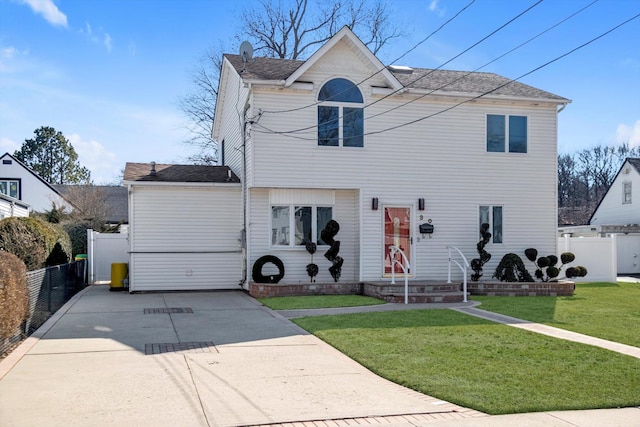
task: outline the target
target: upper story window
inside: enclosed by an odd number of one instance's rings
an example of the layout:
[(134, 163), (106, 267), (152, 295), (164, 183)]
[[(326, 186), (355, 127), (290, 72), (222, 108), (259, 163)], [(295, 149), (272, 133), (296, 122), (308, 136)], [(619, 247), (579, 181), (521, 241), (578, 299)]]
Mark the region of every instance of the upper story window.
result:
[(337, 78), (329, 81), (321, 87), (318, 97), (318, 101), (324, 101), (318, 107), (318, 145), (324, 146), (363, 147), (364, 143), (363, 130), (364, 126), (363, 97), (357, 86), (349, 80), (342, 78)]
[(632, 202), (632, 183), (630, 182), (623, 182), (623, 199), (622, 203), (625, 204), (631, 204)]
[(487, 114), (486, 137), (486, 146), (487, 152), (527, 153), (527, 116), (515, 116), (495, 115)]
[(0, 193), (4, 194), (11, 197), (18, 199), (20, 198), (20, 181), (16, 179), (6, 179), (0, 178)]

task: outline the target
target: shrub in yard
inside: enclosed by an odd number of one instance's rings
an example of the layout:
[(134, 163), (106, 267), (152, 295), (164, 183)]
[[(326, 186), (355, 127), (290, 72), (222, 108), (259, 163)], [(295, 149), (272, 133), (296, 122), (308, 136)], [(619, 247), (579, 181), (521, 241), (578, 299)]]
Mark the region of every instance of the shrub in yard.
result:
[(78, 254), (87, 254), (87, 230), (93, 228), (91, 221), (82, 220), (80, 221), (74, 221), (64, 222), (62, 226), (69, 236), (71, 242), (72, 252), (74, 256)]
[(582, 266), (577, 266), (575, 267), (571, 267), (567, 268), (566, 273), (565, 272), (567, 278), (584, 277), (586, 276), (588, 272), (586, 268)]
[(484, 249), (486, 245), (491, 240), (492, 234), (488, 232), (490, 225), (487, 223), (483, 223), (480, 228), (480, 232), (481, 238), (477, 245), (477, 250), (479, 257), (471, 260), (470, 265), (474, 272), (471, 276), (471, 281), (478, 281), (483, 274), (483, 267), (491, 258), (491, 254)]
[(24, 263), (16, 256), (5, 251), (0, 251), (0, 339), (7, 339), (13, 336), (22, 323), (27, 317), (29, 309), (29, 297), (26, 280), (26, 268)]
[(552, 280), (556, 280), (565, 264), (572, 262), (575, 258), (574, 254), (569, 252), (565, 252), (561, 254), (560, 260), (562, 264), (558, 268), (557, 264), (559, 260), (557, 256), (553, 255), (544, 256), (538, 258), (538, 251), (533, 248), (529, 248), (524, 251), (526, 258), (535, 264), (536, 268), (534, 275), (537, 279), (546, 282)]
[(516, 253), (506, 253), (502, 259), (496, 269), (493, 277), (501, 281), (512, 282), (534, 282), (534, 280), (526, 269), (522, 260)]
[(68, 234), (60, 227), (37, 218), (23, 218), (11, 217), (0, 221), (0, 249), (15, 255), (23, 261), (29, 271), (38, 269), (50, 265), (68, 262), (71, 256), (71, 244)]

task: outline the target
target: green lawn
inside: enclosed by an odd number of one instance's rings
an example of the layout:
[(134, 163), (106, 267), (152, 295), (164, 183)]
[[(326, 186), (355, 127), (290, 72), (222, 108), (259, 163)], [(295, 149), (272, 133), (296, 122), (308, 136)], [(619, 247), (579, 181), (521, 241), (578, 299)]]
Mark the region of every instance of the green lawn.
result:
[(358, 295), (312, 295), (310, 296), (274, 297), (266, 298), (257, 298), (261, 303), (272, 309), (277, 310), (307, 309), (322, 308), (349, 307), (384, 304), (385, 302), (379, 299), (371, 297)]
[(570, 297), (496, 297), (474, 296), (471, 299), (482, 302), (479, 308), (548, 325), (634, 346), (640, 347), (640, 283), (593, 283), (577, 284), (574, 296)]
[(450, 310), (413, 310), (299, 318), (294, 322), (324, 340), (352, 358), (383, 377), (426, 394), (491, 414), (634, 406), (640, 405), (640, 359), (589, 346), (553, 338), (490, 322)]

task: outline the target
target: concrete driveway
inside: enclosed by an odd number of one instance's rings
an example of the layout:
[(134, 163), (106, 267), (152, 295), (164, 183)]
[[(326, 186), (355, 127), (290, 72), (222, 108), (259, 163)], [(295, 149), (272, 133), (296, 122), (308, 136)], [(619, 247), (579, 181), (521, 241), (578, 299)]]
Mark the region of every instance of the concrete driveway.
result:
[(77, 295), (38, 331), (0, 364), (0, 426), (213, 426), (263, 425), (321, 420), (340, 425), (357, 425), (362, 420), (395, 421), (408, 425), (435, 420), (486, 417), (480, 413), (412, 391), (380, 378), (331, 347), (241, 292), (161, 293), (135, 294), (109, 292), (108, 286), (90, 286)]

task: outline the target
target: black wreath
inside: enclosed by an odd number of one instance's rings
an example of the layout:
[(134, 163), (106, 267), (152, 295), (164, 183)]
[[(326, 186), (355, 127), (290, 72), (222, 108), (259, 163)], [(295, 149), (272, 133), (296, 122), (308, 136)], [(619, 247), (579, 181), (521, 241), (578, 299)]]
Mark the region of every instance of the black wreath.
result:
[[(285, 273), (284, 265), (282, 261), (278, 257), (271, 255), (266, 255), (257, 259), (253, 266), (252, 271), (252, 277), (254, 282), (259, 283), (272, 283), (276, 284), (284, 277)], [(263, 266), (268, 263), (274, 264), (278, 269), (278, 274), (266, 276), (262, 274), (262, 270)]]

